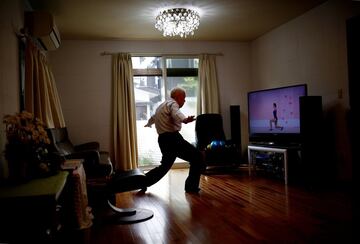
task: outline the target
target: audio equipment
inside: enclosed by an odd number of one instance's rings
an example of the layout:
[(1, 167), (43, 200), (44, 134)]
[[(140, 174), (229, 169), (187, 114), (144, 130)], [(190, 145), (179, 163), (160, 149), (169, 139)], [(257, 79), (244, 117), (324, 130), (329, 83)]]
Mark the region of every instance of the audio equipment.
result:
[(324, 122), (322, 108), (322, 96), (304, 96), (300, 98), (300, 121), (301, 143), (301, 158), (304, 175), (303, 175), (305, 182), (311, 185), (320, 183), (324, 179), (321, 177), (325, 177), (326, 173), (331, 164), (326, 164), (326, 159), (328, 154), (325, 149), (325, 145), (323, 129), (325, 125)]
[(240, 106), (238, 105), (231, 105), (230, 108), (230, 113), (231, 131), (231, 139), (233, 143), (239, 145), (241, 149), (241, 131), (240, 112)]

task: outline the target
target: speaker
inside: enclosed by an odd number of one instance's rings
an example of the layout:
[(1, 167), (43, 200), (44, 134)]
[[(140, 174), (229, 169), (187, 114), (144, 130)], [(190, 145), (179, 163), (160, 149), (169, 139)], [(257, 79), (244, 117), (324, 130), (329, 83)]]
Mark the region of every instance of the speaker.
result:
[(307, 183), (313, 186), (319, 183), (321, 176), (324, 176), (326, 166), (321, 164), (324, 164), (325, 159), (323, 130), (324, 124), (323, 120), (322, 103), (322, 96), (301, 96), (299, 102), (300, 100), (300, 121), (301, 143), (301, 162), (303, 170), (303, 175), (305, 183)]
[(302, 138), (302, 143), (317, 143), (316, 141), (321, 134), (320, 132), (323, 125), (322, 102), (322, 96), (301, 96), (300, 99), (300, 130)]
[(230, 108), (230, 113), (231, 131), (231, 139), (233, 143), (238, 145), (241, 146), (241, 133), (240, 114), (240, 106), (238, 105), (231, 105)]

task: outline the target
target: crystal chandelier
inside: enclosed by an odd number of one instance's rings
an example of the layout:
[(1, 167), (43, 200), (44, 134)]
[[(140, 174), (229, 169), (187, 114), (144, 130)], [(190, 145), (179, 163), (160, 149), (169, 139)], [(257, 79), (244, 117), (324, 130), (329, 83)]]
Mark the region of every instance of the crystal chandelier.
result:
[(199, 14), (195, 11), (190, 9), (180, 8), (174, 8), (161, 11), (156, 18), (155, 26), (158, 30), (163, 32), (163, 36), (175, 36), (179, 35), (180, 37), (184, 37), (186, 38), (189, 34), (193, 35), (195, 30), (199, 27), (200, 19)]

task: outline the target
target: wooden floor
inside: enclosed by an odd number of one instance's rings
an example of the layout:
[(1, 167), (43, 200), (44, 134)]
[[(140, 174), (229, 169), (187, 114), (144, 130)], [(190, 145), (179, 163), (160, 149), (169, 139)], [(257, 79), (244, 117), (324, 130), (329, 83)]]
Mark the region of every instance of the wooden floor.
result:
[(76, 235), (79, 239), (76, 243), (201, 243), (278, 243), (351, 243), (352, 231), (352, 202), (350, 193), (333, 189), (306, 189), (300, 186), (286, 186), (279, 180), (262, 177), (249, 177), (246, 172), (240, 171), (234, 174), (214, 174), (201, 176), (201, 192), (197, 195), (184, 193), (184, 182), (189, 171), (185, 169), (171, 170), (159, 183), (149, 187), (145, 194), (140, 194), (136, 192), (117, 194), (117, 203), (119, 207), (135, 206), (152, 210), (154, 214), (154, 218), (141, 223), (126, 225), (110, 223), (106, 220), (111, 213), (105, 209), (94, 211), (95, 215), (94, 224), (91, 228), (71, 236), (73, 242)]

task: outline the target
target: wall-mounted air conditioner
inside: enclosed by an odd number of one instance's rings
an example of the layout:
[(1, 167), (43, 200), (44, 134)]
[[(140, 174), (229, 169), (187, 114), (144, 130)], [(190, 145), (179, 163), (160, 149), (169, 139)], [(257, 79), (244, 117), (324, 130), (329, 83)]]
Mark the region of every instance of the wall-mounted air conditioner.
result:
[(53, 17), (50, 13), (42, 11), (33, 11), (29, 12), (25, 12), (25, 28), (29, 35), (36, 39), (43, 48), (45, 50), (53, 50), (57, 49), (60, 45), (61, 41), (60, 34), (56, 25)]

